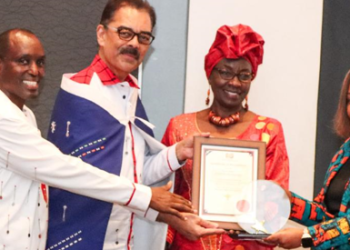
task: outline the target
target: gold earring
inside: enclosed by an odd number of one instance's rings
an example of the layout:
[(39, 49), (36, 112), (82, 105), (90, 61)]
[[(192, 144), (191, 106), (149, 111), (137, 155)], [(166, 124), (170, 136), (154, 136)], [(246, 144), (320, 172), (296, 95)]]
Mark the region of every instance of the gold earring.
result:
[(210, 87), (207, 92), (207, 97), (205, 101), (206, 105), (209, 105), (210, 101)]
[(249, 107), (248, 104), (248, 94), (245, 98), (245, 102), (243, 106), (243, 107), (247, 112)]

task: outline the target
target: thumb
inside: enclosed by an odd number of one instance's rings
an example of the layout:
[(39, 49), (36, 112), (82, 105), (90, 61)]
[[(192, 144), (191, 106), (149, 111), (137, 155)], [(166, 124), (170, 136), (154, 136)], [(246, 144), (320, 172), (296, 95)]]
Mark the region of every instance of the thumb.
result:
[(164, 186), (166, 191), (169, 191), (171, 189), (172, 185), (172, 181), (170, 181)]
[(210, 222), (205, 220), (201, 220), (200, 223), (201, 226), (205, 228), (218, 228), (219, 225), (216, 223)]

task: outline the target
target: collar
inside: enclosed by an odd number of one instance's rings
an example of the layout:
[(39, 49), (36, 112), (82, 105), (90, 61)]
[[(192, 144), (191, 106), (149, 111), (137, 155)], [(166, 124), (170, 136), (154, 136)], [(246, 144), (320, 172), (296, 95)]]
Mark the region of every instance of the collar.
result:
[[(100, 79), (103, 85), (113, 85), (123, 82), (119, 80), (119, 79), (111, 70), (100, 57), (99, 55), (96, 55), (90, 66), (89, 66), (83, 70), (72, 76), (71, 79), (72, 80), (79, 83), (86, 84), (90, 84), (90, 82), (92, 78), (93, 73), (96, 72), (96, 73)], [(138, 85), (137, 84), (132, 78), (129, 73), (125, 80), (129, 83), (130, 87), (133, 87), (139, 89)]]

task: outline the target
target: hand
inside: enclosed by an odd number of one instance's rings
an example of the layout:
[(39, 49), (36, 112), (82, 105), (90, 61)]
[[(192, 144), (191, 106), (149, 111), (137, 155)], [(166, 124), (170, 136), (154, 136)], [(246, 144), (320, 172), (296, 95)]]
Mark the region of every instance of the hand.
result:
[(303, 229), (295, 228), (287, 228), (279, 231), (264, 239), (265, 242), (272, 244), (274, 244), (287, 249), (292, 249), (297, 248), (301, 246), (301, 238), (303, 233)]
[(159, 220), (167, 223), (182, 235), (188, 239), (193, 241), (197, 240), (201, 237), (214, 234), (222, 234), (227, 232), (223, 229), (219, 229), (218, 224), (211, 222), (203, 220), (197, 215), (193, 214), (187, 214), (183, 215), (188, 219), (186, 220), (181, 220), (171, 215), (163, 214), (159, 214), (158, 219)]
[(210, 135), (210, 133), (204, 133), (198, 134), (200, 133), (195, 133), (194, 135), (182, 140), (176, 144), (176, 155), (179, 162), (185, 161), (187, 159), (192, 159), (193, 157), (193, 151), (194, 141), (194, 137), (197, 136), (209, 137)]
[(172, 184), (171, 180), (167, 183), (168, 184), (161, 187), (157, 187), (151, 188), (152, 192), (152, 196), (150, 204), (150, 207), (160, 212), (171, 214), (172, 214), (184, 220), (186, 219), (183, 214), (179, 213), (182, 212), (187, 212), (192, 213), (194, 212), (192, 206), (191, 202), (187, 200), (181, 196), (174, 194), (170, 192), (169, 191), (172, 185)]

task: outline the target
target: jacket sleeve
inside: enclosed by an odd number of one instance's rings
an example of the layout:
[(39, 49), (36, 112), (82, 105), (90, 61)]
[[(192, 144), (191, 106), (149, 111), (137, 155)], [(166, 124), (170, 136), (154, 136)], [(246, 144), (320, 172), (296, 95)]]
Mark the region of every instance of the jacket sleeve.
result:
[(320, 203), (316, 201), (318, 200), (311, 201), (307, 200), (296, 194), (292, 192), (291, 212), (290, 219), (306, 226), (312, 226), (324, 221), (327, 220), (334, 218), (334, 216), (326, 211), (326, 208)]
[(175, 145), (165, 148), (156, 154), (150, 154), (147, 149), (144, 163), (143, 180), (144, 185), (152, 185), (167, 178), (184, 164), (182, 163), (180, 164), (177, 159), (176, 152), (176, 145)]
[(0, 164), (9, 170), (30, 179), (45, 183), (51, 186), (60, 188), (71, 192), (109, 202), (127, 206), (143, 211), (147, 210), (152, 195), (149, 187), (135, 184), (124, 178), (113, 175), (93, 167), (77, 158), (62, 154), (54, 145), (42, 138), (40, 134), (36, 128), (28, 123), (24, 118), (14, 115), (8, 115), (0, 118)]
[(332, 247), (343, 246), (348, 246), (348, 240), (350, 236), (350, 214), (346, 214), (343, 216), (335, 217), (331, 214), (327, 212), (325, 207), (318, 201), (320, 197), (324, 197), (323, 188), (317, 197), (316, 197), (314, 201), (309, 201), (293, 193), (292, 194), (292, 209), (290, 219), (297, 222), (307, 226), (313, 241), (315, 248), (313, 249), (322, 250), (331, 249)]
[(170, 142), (163, 141), (165, 137), (166, 138), (171, 135), (167, 133), (172, 133), (172, 124), (171, 120), (164, 135), (162, 142), (167, 147), (162, 150), (156, 154), (150, 154), (147, 150), (146, 154), (144, 166), (145, 170), (144, 171), (143, 180), (146, 185), (151, 185), (158, 181), (163, 180), (168, 177), (178, 169), (183, 166), (185, 162), (179, 163), (176, 154), (176, 145), (177, 141), (175, 141), (173, 137)]
[(333, 247), (342, 247), (336, 249), (348, 249), (349, 245), (350, 229), (349, 220), (350, 222), (350, 214), (345, 214), (347, 215), (341, 217), (337, 217), (315, 225), (308, 228), (314, 244), (316, 250), (320, 250), (333, 249)]

